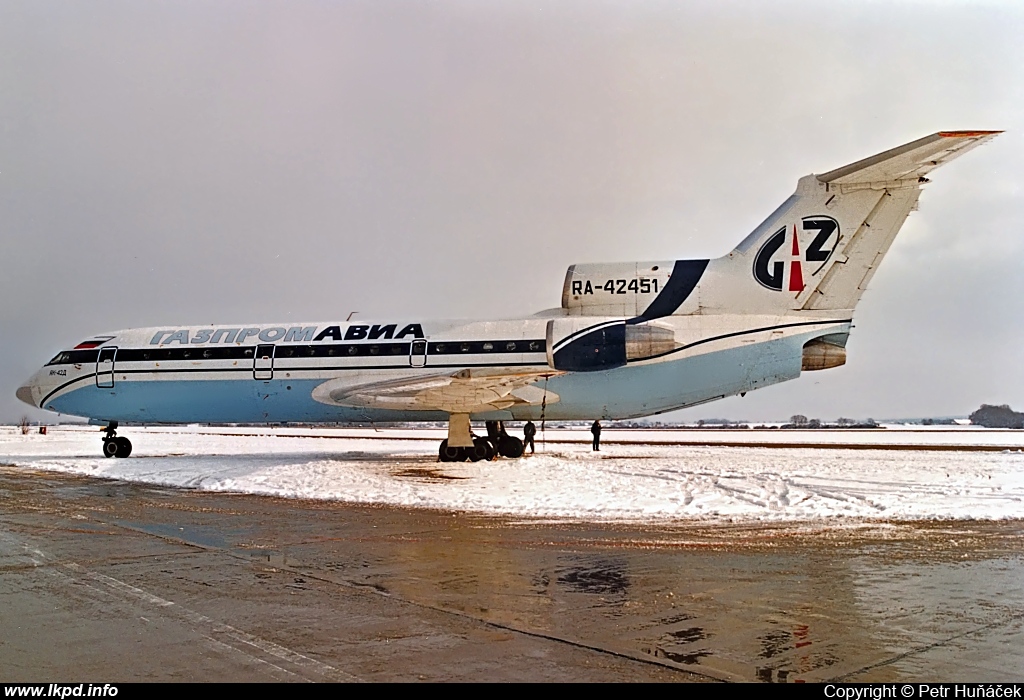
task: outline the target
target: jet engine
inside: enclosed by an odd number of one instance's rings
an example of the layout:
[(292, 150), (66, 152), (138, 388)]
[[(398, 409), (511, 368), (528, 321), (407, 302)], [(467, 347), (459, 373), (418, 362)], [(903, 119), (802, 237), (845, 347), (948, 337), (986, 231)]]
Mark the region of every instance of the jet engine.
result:
[(653, 322), (631, 323), (621, 319), (602, 321), (592, 318), (569, 318), (549, 320), (547, 327), (547, 348), (549, 365), (557, 370), (582, 372), (610, 369), (623, 366), (628, 362), (653, 358), (670, 352), (679, 347), (673, 329)]
[(822, 370), (844, 365), (846, 361), (846, 353), (845, 346), (848, 336), (847, 334), (834, 334), (814, 339), (808, 342), (803, 347), (801, 371), (811, 371)]

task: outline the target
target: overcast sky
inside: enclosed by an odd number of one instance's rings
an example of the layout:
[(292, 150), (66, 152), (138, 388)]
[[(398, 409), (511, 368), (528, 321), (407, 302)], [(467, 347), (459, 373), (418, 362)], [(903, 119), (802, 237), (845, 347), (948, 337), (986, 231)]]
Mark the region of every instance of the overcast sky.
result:
[(559, 304), (564, 271), (570, 263), (712, 257), (725, 254), (792, 192), (800, 175), (826, 171), (942, 129), (1007, 129), (1007, 133), (936, 172), (859, 306), (847, 366), (677, 414), (682, 418), (875, 417), (965, 415), (984, 402), (1024, 407), (1024, 174), (1024, 6), (1019, 3), (865, 2), (824, 3), (560, 1), (306, 2), (61, 2), (0, 0), (0, 422), (48, 416), (15, 400), (15, 388), (57, 351), (101, 331), (140, 326), (343, 319), (353, 310), (362, 318), (489, 318), (522, 315)]

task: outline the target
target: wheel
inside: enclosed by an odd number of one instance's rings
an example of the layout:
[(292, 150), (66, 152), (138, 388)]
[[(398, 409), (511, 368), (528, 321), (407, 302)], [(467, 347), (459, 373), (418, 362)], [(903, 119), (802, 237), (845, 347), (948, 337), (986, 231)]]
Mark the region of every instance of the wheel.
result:
[(498, 450), (494, 440), (485, 437), (484, 442), (486, 446), (487, 453), (486, 460), (490, 461), (495, 459), (498, 454)]
[(108, 458), (113, 457), (118, 454), (120, 447), (118, 443), (118, 438), (105, 439), (103, 443), (103, 455)]
[(524, 447), (523, 443), (520, 439), (513, 436), (504, 436), (499, 443), (499, 451), (501, 455), (510, 458), (518, 458), (523, 455)]
[(477, 462), (488, 458), (488, 444), (486, 440), (482, 438), (475, 438), (473, 446), (465, 448), (466, 455), (470, 461)]
[(121, 458), (128, 458), (132, 451), (132, 444), (128, 438), (124, 437), (119, 437), (112, 440), (117, 442), (117, 446), (116, 457)]
[(463, 448), (456, 447), (448, 445), (448, 440), (446, 439), (441, 442), (439, 449), (439, 461), (444, 462), (454, 462), (463, 461), (465, 458), (465, 453)]

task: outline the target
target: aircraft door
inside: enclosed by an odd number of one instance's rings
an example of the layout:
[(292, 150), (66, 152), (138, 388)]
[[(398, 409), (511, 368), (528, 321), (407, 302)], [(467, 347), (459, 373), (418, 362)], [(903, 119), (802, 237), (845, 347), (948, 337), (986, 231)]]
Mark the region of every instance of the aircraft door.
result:
[(422, 339), (413, 340), (410, 347), (410, 366), (415, 367), (424, 367), (426, 364), (426, 360), (428, 345), (427, 341)]
[(269, 380), (273, 379), (274, 368), (273, 370), (275, 345), (271, 344), (261, 344), (257, 346), (254, 358), (253, 372), (255, 380)]
[(117, 350), (116, 346), (101, 348), (98, 355), (96, 367), (96, 386), (99, 388), (112, 388), (114, 385), (114, 372), (115, 358)]

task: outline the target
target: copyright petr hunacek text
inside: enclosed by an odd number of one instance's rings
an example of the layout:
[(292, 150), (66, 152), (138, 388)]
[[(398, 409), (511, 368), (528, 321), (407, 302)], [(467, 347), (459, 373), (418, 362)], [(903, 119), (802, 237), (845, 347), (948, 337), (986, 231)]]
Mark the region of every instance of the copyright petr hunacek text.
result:
[(1021, 698), (1021, 684), (1012, 683), (1008, 684), (952, 684), (901, 684), (843, 685), (829, 684), (824, 687), (824, 695), (828, 698), (838, 698), (842, 700), (879, 700), (885, 698), (900, 698), (920, 700), (926, 698), (946, 698), (954, 700), (958, 698)]

